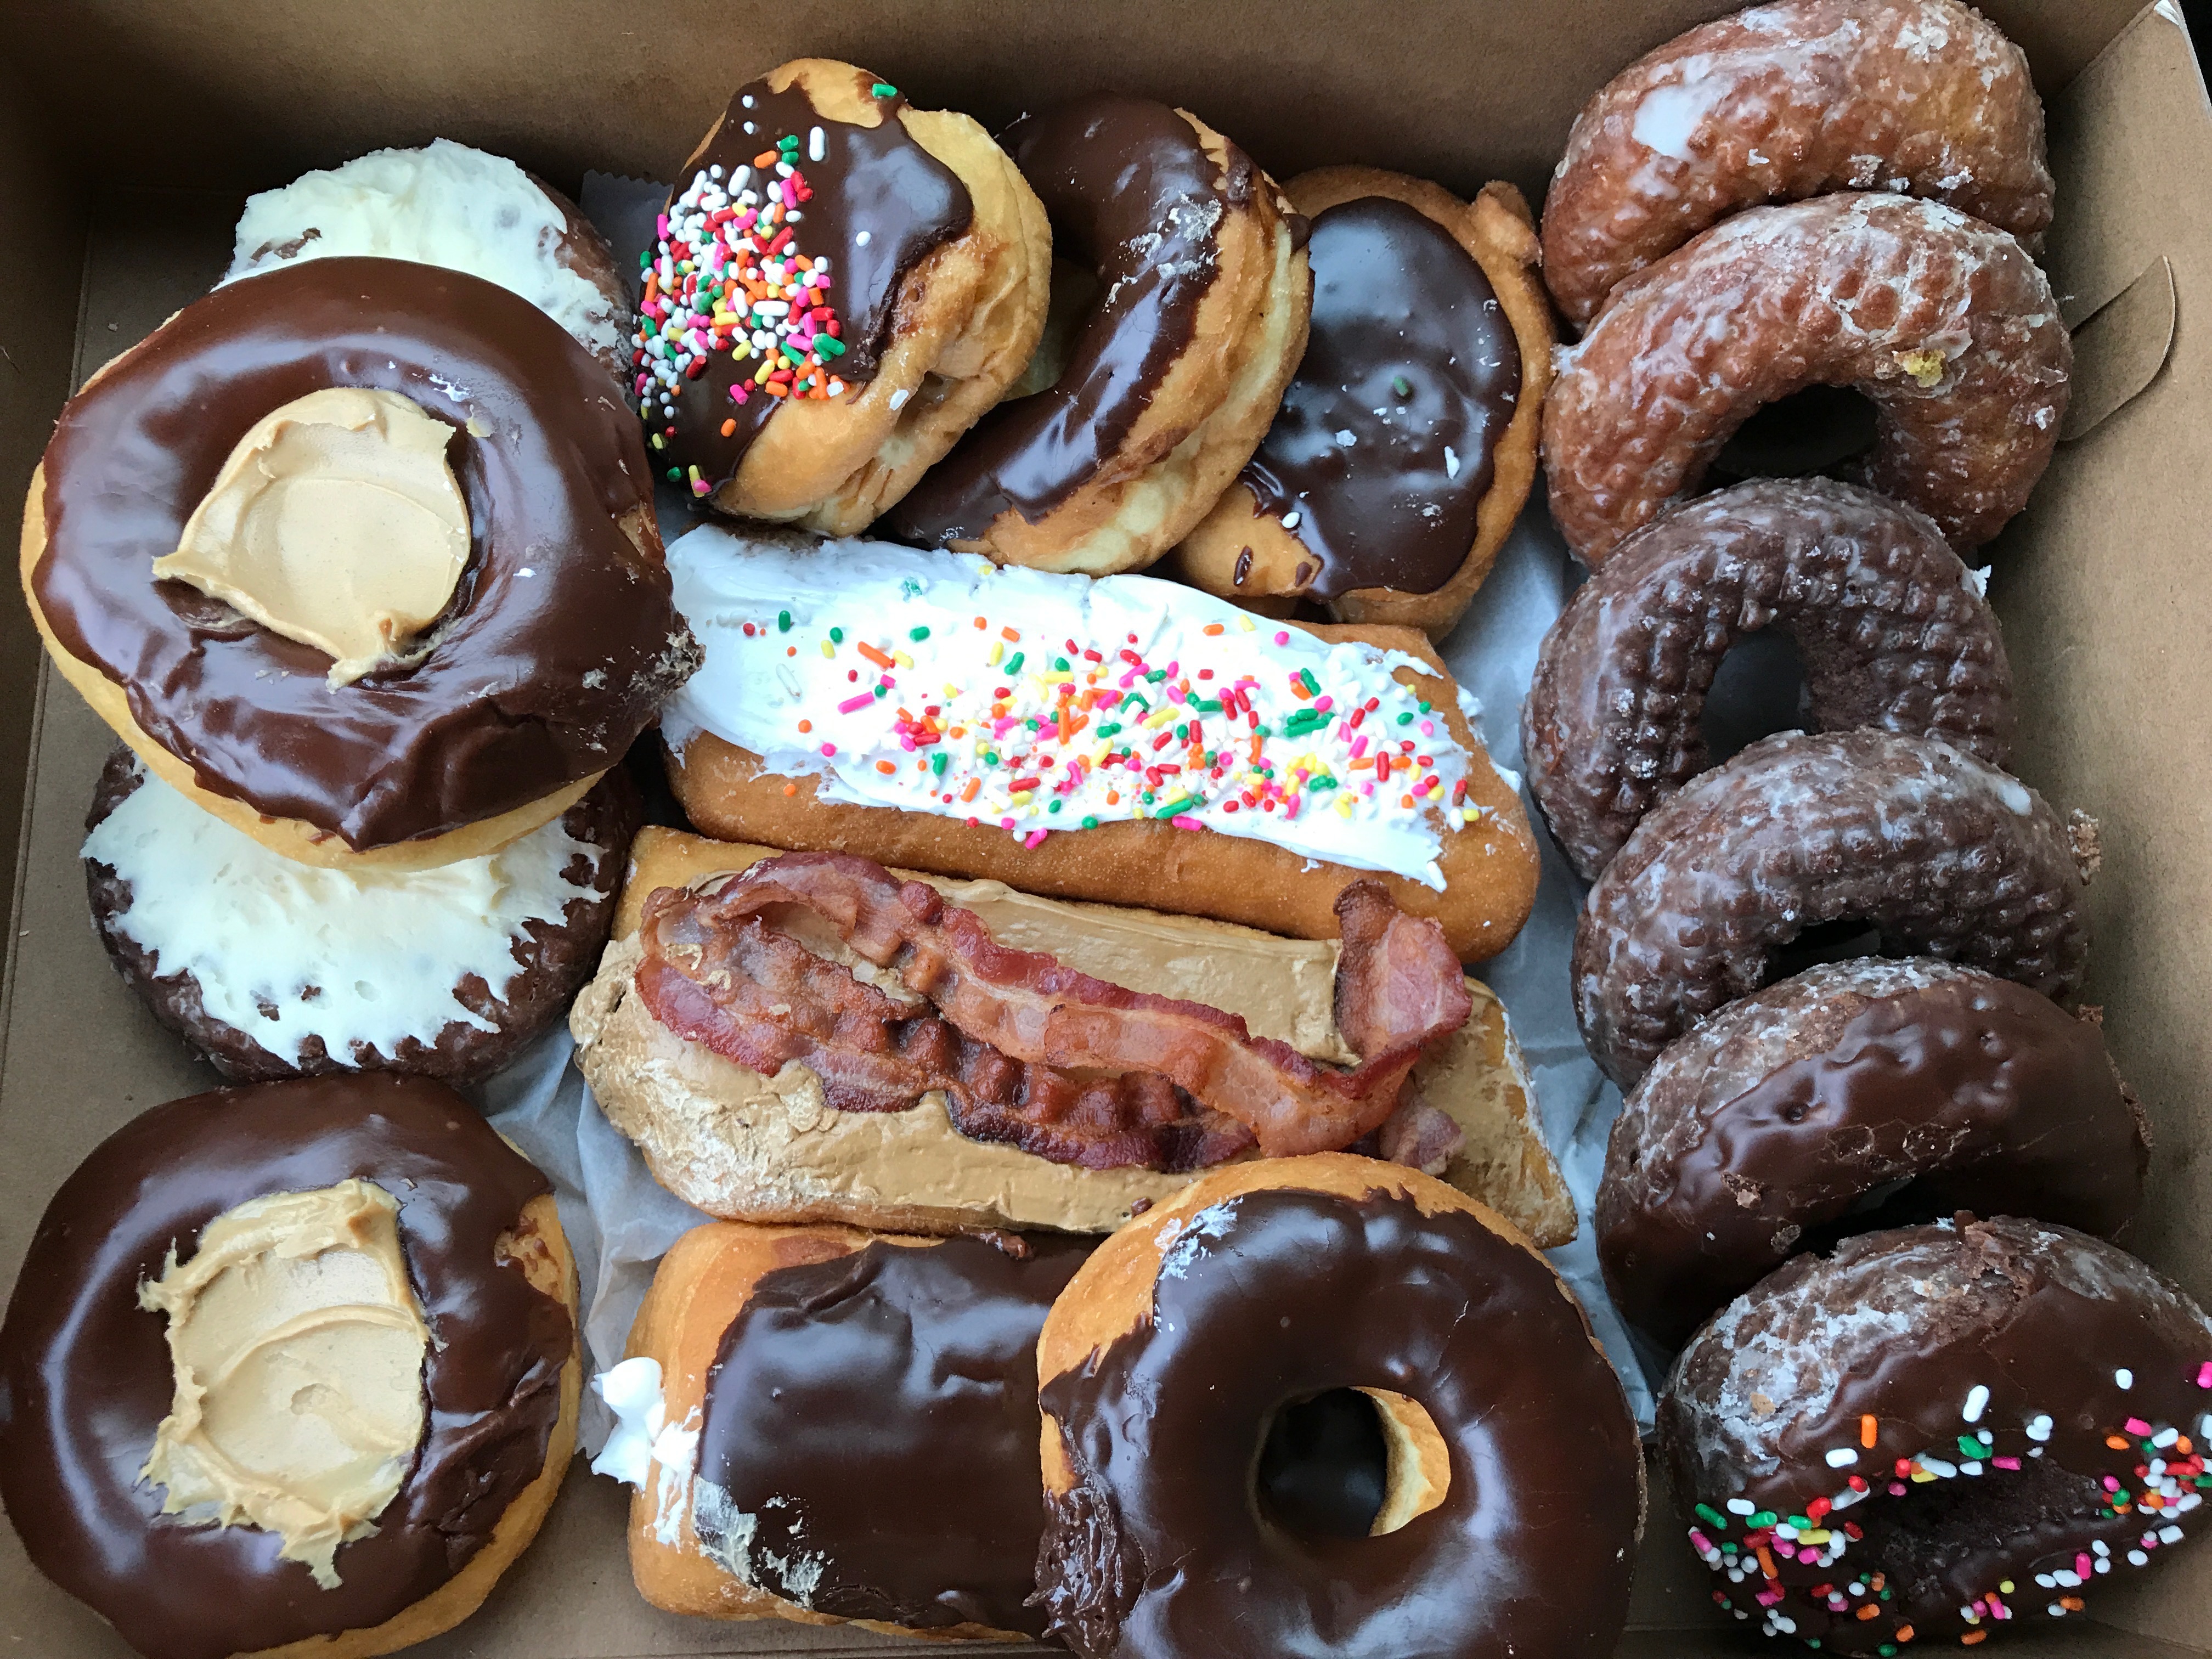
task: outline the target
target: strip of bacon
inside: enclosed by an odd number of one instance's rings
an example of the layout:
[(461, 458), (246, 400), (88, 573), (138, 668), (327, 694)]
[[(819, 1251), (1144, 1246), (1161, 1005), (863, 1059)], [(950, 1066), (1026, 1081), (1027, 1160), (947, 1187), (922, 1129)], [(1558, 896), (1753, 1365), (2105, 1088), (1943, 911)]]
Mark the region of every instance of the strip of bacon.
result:
[[(1376, 883), (1354, 883), (1339, 903), (1352, 924), (1340, 968), (1340, 1002), (1380, 1044), (1349, 1072), (1318, 1064), (1280, 1042), (1253, 1036), (1241, 1018), (1204, 1005), (1127, 990), (1073, 971), (1048, 955), (1000, 946), (973, 913), (950, 905), (926, 882), (901, 882), (871, 860), (839, 854), (788, 854), (697, 890), (659, 890), (648, 899), (641, 925), (641, 995), (663, 1024), (759, 1071), (800, 1058), (843, 1098), (905, 1104), (929, 1087), (944, 1087), (963, 1115), (1006, 1132), (1030, 1108), (1024, 1089), (1072, 1102), (1085, 1131), (1107, 1128), (1097, 1114), (1131, 1109), (1150, 1085), (1132, 1079), (1147, 1073), (1189, 1098), (1193, 1154), (1232, 1155), (1216, 1116), (1233, 1121), (1269, 1157), (1344, 1148), (1391, 1117), (1405, 1077), (1426, 1047), (1463, 1024), (1472, 1009), (1458, 966), (1435, 924), (1400, 915)], [(775, 927), (749, 928), (802, 909), (823, 917), (860, 957), (890, 971), (941, 1015), (945, 1032), (927, 1031), (899, 1004), (858, 1008), (803, 964), (782, 963), (765, 986), (757, 978)], [(984, 1089), (989, 1058), (961, 1059), (957, 1037), (1046, 1076)]]

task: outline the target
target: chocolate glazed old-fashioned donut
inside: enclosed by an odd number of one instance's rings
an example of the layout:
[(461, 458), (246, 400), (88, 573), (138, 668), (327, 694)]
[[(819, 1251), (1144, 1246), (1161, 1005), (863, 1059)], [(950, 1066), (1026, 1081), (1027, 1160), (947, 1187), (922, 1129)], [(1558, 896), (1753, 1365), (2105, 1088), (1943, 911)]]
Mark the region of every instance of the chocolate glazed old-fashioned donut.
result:
[[(696, 662), (696, 647), (672, 607), (636, 421), (592, 356), (528, 301), (473, 276), (398, 260), (334, 257), (263, 273), (204, 296), (104, 370), (64, 409), (27, 511), (25, 584), (58, 663), (157, 771), (255, 815), (295, 820), (357, 852), (416, 842), (539, 805), (507, 838), (555, 815), (623, 752)], [(153, 580), (240, 437), (278, 406), (331, 386), (397, 392), (456, 430), (447, 455), (466, 503), (471, 542), (467, 562), (424, 659), (332, 688), (328, 654), (262, 626), (181, 581)]]
[(1668, 1347), (1790, 1255), (1835, 1237), (1964, 1210), (2039, 1218), (2109, 1237), (2123, 1233), (2135, 1213), (2149, 1151), (2148, 1121), (2112, 1065), (2096, 1018), (2067, 1013), (2041, 994), (1989, 975), (1930, 960), (1863, 960), (1817, 967), (1720, 1010), (1668, 1048), (1631, 1093), (1613, 1127), (1595, 1212), (1599, 1256), (1615, 1304), (1630, 1323)]
[(1869, 726), (1938, 737), (1996, 767), (2006, 764), (2014, 717), (2010, 674), (1995, 617), (1966, 568), (1925, 515), (1852, 485), (1813, 478), (1753, 481), (1674, 507), (1630, 538), (1574, 595), (1544, 638), (1522, 719), (1529, 788), (1577, 872), (1589, 880), (1613, 857), (1643, 815), (1709, 764), (1701, 723), (1707, 694), (1727, 653), (1743, 638), (1771, 626), (1792, 638), (1804, 668), (1807, 724), (1816, 731)]
[(2173, 1283), (2114, 1246), (2063, 1227), (1963, 1216), (1952, 1222), (1868, 1235), (1844, 1243), (1829, 1260), (1802, 1255), (1729, 1306), (1681, 1355), (1659, 1403), (1656, 1426), (1692, 1547), (1717, 1577), (1714, 1601), (1736, 1619), (1838, 1654), (1875, 1656), (1976, 1645), (2007, 1624), (2079, 1614), (2086, 1596), (2166, 1557), (2203, 1525), (2212, 1378), (2212, 1321)]
[(1931, 956), (1990, 972), (2064, 1002), (2080, 991), (2088, 949), (2081, 895), (2095, 857), (2094, 824), (2080, 815), (2063, 824), (2036, 791), (1939, 740), (1868, 730), (1767, 738), (1697, 779), (1645, 817), (1591, 890), (1577, 927), (1572, 975), (1577, 1021), (1593, 1059), (1624, 1089), (1633, 1084), (1672, 1041), (1714, 1010), (1771, 981), (1776, 956), (1807, 930), (1839, 923), (1878, 933), (1881, 954)]
[[(542, 1517), (568, 1460), (577, 1390), (574, 1328), (568, 1305), (534, 1283), (532, 1259), (550, 1260), (573, 1299), (565, 1243), (530, 1231), (529, 1206), (550, 1207), (549, 1183), (450, 1088), (423, 1079), (373, 1074), (276, 1083), (192, 1096), (143, 1112), (98, 1147), (58, 1191), (33, 1235), (0, 1333), (0, 1496), (39, 1570), (98, 1611), (150, 1659), (218, 1659), (441, 1614), (343, 1652), (378, 1653), (443, 1630), (471, 1611)], [(280, 1559), (278, 1534), (250, 1524), (209, 1525), (162, 1512), (163, 1492), (141, 1478), (175, 1387), (162, 1316), (141, 1306), (140, 1285), (162, 1277), (167, 1253), (186, 1255), (211, 1220), (250, 1200), (356, 1180), (374, 1183), (393, 1198), (408, 1281), (430, 1334), (420, 1374), (427, 1408), (411, 1465), (370, 1533), (338, 1547), (334, 1586), (322, 1589), (299, 1560)]]
[[(1340, 1154), (1243, 1164), (1201, 1180), (1168, 1208), (1135, 1220), (1095, 1252), (1054, 1304), (1038, 1346), (1048, 1522), (1037, 1583), (1055, 1635), (1088, 1659), (1147, 1659), (1223, 1652), (1485, 1659), (1608, 1652), (1621, 1629), (1642, 1503), (1642, 1460), (1620, 1387), (1578, 1307), (1547, 1263), (1486, 1210), (1425, 1176)], [(1315, 1502), (1278, 1456), (1277, 1420), (1352, 1389), (1367, 1395), (1389, 1452), (1382, 1504)]]

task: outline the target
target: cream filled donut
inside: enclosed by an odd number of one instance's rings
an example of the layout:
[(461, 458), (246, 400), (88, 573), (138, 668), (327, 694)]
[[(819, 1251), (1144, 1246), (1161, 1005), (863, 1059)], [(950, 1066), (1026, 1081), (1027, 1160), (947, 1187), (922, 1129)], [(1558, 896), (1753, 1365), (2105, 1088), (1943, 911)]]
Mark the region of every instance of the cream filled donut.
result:
[(441, 138), (422, 148), (381, 149), (249, 198), (238, 223), (227, 282), (298, 261), (335, 256), (366, 256), (404, 259), (466, 272), (512, 290), (547, 313), (619, 379), (629, 363), (628, 295), (608, 243), (566, 197), (509, 160)]
[(556, 1020), (591, 972), (609, 928), (623, 860), (638, 812), (626, 775), (612, 772), (572, 809), (499, 851), (428, 871), (404, 872), (316, 869), (284, 858), (199, 809), (118, 746), (100, 775), (82, 848), (94, 923), (118, 969), (158, 1018), (235, 1082), (356, 1070), (399, 1070), (468, 1083), (495, 1073)]

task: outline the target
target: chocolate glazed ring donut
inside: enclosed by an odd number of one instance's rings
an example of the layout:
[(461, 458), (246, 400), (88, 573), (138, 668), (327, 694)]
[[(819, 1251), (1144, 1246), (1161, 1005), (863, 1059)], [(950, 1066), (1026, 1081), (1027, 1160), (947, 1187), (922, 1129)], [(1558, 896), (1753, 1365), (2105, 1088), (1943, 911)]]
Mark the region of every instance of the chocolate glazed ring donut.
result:
[(1771, 982), (1775, 954), (1810, 928), (1853, 924), (1878, 932), (1882, 955), (1928, 955), (1986, 970), (2064, 1002), (2080, 990), (2088, 949), (2082, 890), (2094, 865), (2094, 824), (2080, 815), (2063, 824), (2037, 792), (1941, 741), (1872, 731), (1766, 738), (1694, 781), (1646, 817), (1591, 890), (1577, 925), (1572, 966), (1577, 1018), (1593, 1059), (1626, 1090), (1672, 1042), (1710, 1012)]
[(1938, 737), (1996, 767), (2006, 763), (2014, 719), (2011, 679), (1996, 618), (1966, 568), (1925, 515), (1850, 485), (1809, 479), (1753, 481), (1674, 508), (1629, 538), (1570, 601), (1545, 637), (1522, 717), (1530, 788), (1570, 863), (1589, 880), (1612, 859), (1644, 814), (1709, 765), (1701, 722), (1706, 696), (1728, 651), (1744, 637), (1771, 626), (1785, 631), (1799, 647), (1811, 730), (1871, 726)]
[(1100, 576), (1149, 565), (1203, 517), (1261, 441), (1305, 345), (1311, 288), (1303, 226), (1273, 183), (1239, 148), (1188, 112), (1126, 94), (1093, 94), (1021, 118), (1003, 135), (1007, 150), (1042, 203), (1070, 282), (1096, 289), (1063, 349), (1047, 324), (1047, 347), (1003, 400), (879, 522), (878, 532), (918, 545), (983, 552), (999, 562)]
[(1863, 482), (1926, 513), (1960, 550), (1988, 542), (2022, 506), (2052, 454), (2069, 392), (2071, 342), (2045, 275), (2014, 238), (1937, 204), (1891, 195), (1847, 194), (1741, 212), (1621, 284), (1564, 365), (1547, 401), (1542, 445), (1553, 516), (1576, 556), (1595, 569), (1672, 497), (1694, 492), (1709, 463), (1754, 410), (1815, 383), (1853, 386), (1875, 404), (1877, 432)]
[(1713, 1599), (1737, 1619), (1838, 1654), (1874, 1656), (1972, 1646), (2011, 1621), (2065, 1618), (2083, 1610), (2084, 1596), (2166, 1556), (2203, 1526), (2212, 1322), (2176, 1285), (2116, 1247), (2078, 1232), (2023, 1219), (1959, 1220), (1847, 1240), (1829, 1260), (1802, 1255), (1728, 1307), (1681, 1355), (1657, 1407), (1658, 1437), (1693, 1549), (1717, 1576)]
[[(1053, 1305), (1038, 1349), (1047, 1524), (1036, 1578), (1055, 1635), (1088, 1659), (1146, 1659), (1222, 1652), (1484, 1659), (1609, 1652), (1621, 1631), (1643, 1504), (1642, 1459), (1620, 1386), (1573, 1298), (1543, 1259), (1486, 1208), (1419, 1173), (1336, 1153), (1241, 1164), (1210, 1176), (1100, 1246)], [(1379, 1504), (1310, 1484), (1275, 1459), (1279, 1419), (1355, 1391), (1372, 1401), (1389, 1465)]]
[(2136, 1212), (2149, 1151), (2148, 1121), (2112, 1065), (2095, 1017), (2068, 1014), (2045, 997), (2002, 979), (1935, 961), (1870, 959), (1819, 966), (1718, 1011), (1668, 1048), (1630, 1094), (1612, 1130), (1595, 1212), (1599, 1256), (1613, 1302), (1631, 1324), (1668, 1348), (1790, 1255), (1839, 1236), (1948, 1215), (1960, 1209), (2039, 1218), (2109, 1237), (2123, 1234)]
[[(475, 276), (398, 260), (333, 257), (271, 270), (207, 295), (102, 370), (64, 410), (26, 507), (21, 568), (33, 615), (58, 668), (161, 777), (241, 830), (305, 863), (425, 868), (490, 852), (565, 811), (623, 753), (696, 663), (696, 647), (672, 608), (636, 421), (592, 356), (528, 301)], [(266, 629), (181, 581), (152, 579), (240, 438), (273, 410), (310, 393), (338, 386), (393, 392), (458, 429), (447, 455), (466, 503), (472, 546), (423, 659), (331, 688), (329, 655)]]
[[(545, 1180), (452, 1090), (428, 1079), (376, 1074), (214, 1091), (142, 1113), (95, 1149), (53, 1197), (33, 1237), (0, 1333), (0, 1493), (37, 1568), (97, 1611), (149, 1659), (223, 1659), (342, 1635), (331, 1652), (371, 1656), (425, 1639), (467, 1617), (538, 1529), (569, 1462), (579, 1393), (573, 1267)], [(398, 1492), (375, 1517), (375, 1530), (337, 1547), (335, 1587), (321, 1589), (301, 1561), (279, 1558), (279, 1535), (247, 1522), (210, 1526), (162, 1514), (163, 1491), (140, 1478), (175, 1388), (163, 1316), (140, 1306), (140, 1285), (161, 1278), (168, 1253), (187, 1257), (209, 1222), (250, 1200), (325, 1188), (355, 1178), (374, 1183), (394, 1200), (407, 1279), (432, 1338), (423, 1352), (422, 1435)]]
[(2053, 185), (2045, 161), (2043, 111), (2023, 52), (1975, 11), (1954, 0), (1788, 0), (1744, 10), (1691, 30), (1641, 58), (1601, 90), (1577, 118), (1544, 204), (1543, 266), (1553, 295), (1571, 323), (1586, 325), (1614, 287), (1729, 213), (1764, 203), (1875, 188), (1934, 199), (2022, 239), (2032, 250), (2051, 216)]

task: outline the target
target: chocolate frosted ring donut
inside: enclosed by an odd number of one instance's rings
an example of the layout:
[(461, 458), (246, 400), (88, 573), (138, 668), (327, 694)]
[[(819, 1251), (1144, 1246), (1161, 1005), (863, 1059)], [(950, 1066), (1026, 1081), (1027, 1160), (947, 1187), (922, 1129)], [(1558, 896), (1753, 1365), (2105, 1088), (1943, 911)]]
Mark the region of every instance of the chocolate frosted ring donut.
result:
[(2039, 1218), (2110, 1237), (2123, 1232), (2135, 1213), (2149, 1150), (2148, 1123), (2110, 1061), (2095, 1018), (2070, 1015), (2039, 994), (1991, 975), (1929, 960), (1863, 960), (1816, 967), (1718, 1011), (1665, 1050), (1631, 1093), (1612, 1129), (1595, 1213), (1599, 1256), (1615, 1304), (1629, 1322), (1668, 1347), (1786, 1258), (1833, 1237), (1949, 1214), (1958, 1209)]
[[(207, 295), (100, 372), (64, 410), (27, 504), (22, 570), (33, 614), (58, 667), (159, 775), (240, 829), (301, 862), (342, 865), (365, 853), (395, 867), (423, 868), (489, 852), (566, 811), (627, 748), (696, 662), (696, 647), (672, 609), (636, 422), (598, 363), (550, 317), (515, 294), (467, 274), (398, 260), (335, 258), (277, 268)], [(444, 453), (466, 508), (467, 552), (449, 602), (423, 635), (428, 653), (331, 684), (332, 654), (278, 632), (183, 580), (155, 580), (153, 562), (172, 552), (242, 435), (296, 399), (339, 386), (394, 394), (454, 432)]]
[(1624, 1089), (1637, 1081), (1664, 1048), (1707, 1014), (1772, 981), (1775, 954), (1808, 928), (1844, 922), (1877, 931), (1882, 955), (1927, 955), (1984, 969), (2063, 1001), (2080, 990), (2088, 947), (2081, 893), (2094, 855), (2088, 821), (2063, 824), (2035, 790), (1938, 740), (1871, 731), (1765, 738), (1691, 783), (1646, 817), (1591, 890), (1577, 925), (1572, 969), (1577, 1018), (1592, 1057)]
[(1864, 482), (1928, 514), (1957, 550), (1988, 542), (2025, 503), (2056, 445), (2070, 387), (2071, 342), (2045, 275), (2012, 237), (1937, 204), (1886, 194), (1844, 194), (1735, 215), (1620, 285), (1564, 366), (1547, 400), (1542, 444), (1554, 519), (1577, 556), (1595, 569), (1672, 497), (1694, 491), (1711, 460), (1755, 409), (1814, 384), (1851, 386), (1875, 404), (1877, 431)]
[[(334, 1651), (368, 1656), (422, 1640), (466, 1618), (538, 1529), (569, 1462), (579, 1389), (573, 1267), (545, 1180), (451, 1089), (428, 1079), (373, 1074), (215, 1091), (149, 1109), (100, 1145), (57, 1192), (33, 1235), (0, 1333), (0, 1494), (39, 1570), (97, 1611), (149, 1659), (222, 1659), (343, 1636)], [(163, 1510), (177, 1492), (143, 1473), (175, 1416), (177, 1306), (164, 1318), (141, 1295), (198, 1263), (216, 1224), (276, 1194), (323, 1199), (339, 1188), (390, 1214), (407, 1291), (420, 1323), (419, 1389), (370, 1390), (358, 1351), (337, 1337), (268, 1382), (295, 1416), (326, 1416), (355, 1437), (325, 1443), (359, 1449), (394, 1401), (421, 1401), (395, 1491), (313, 1567), (287, 1533), (257, 1519)], [(283, 1343), (285, 1326), (253, 1329), (237, 1364), (220, 1365), (226, 1326), (246, 1322), (283, 1250), (273, 1242), (244, 1263), (244, 1288), (206, 1299), (219, 1325), (193, 1338), (205, 1370), (210, 1469), (230, 1462), (288, 1492), (293, 1514), (315, 1489), (293, 1488), (283, 1456), (259, 1448), (236, 1413), (216, 1411), (222, 1385), (251, 1382), (258, 1352)], [(364, 1310), (303, 1285), (283, 1310)], [(349, 1395), (349, 1411), (315, 1397), (333, 1389)], [(341, 1231), (324, 1250), (367, 1248)], [(334, 1485), (358, 1477), (336, 1464), (324, 1472)]]
[(1544, 639), (1522, 720), (1529, 787), (1568, 860), (1586, 880), (1605, 867), (1645, 812), (1709, 765), (1701, 720), (1707, 694), (1728, 651), (1744, 637), (1771, 626), (1796, 641), (1804, 670), (1808, 725), (1817, 731), (1869, 726), (1939, 737), (1996, 766), (2006, 763), (2014, 720), (2011, 679), (1996, 618), (1963, 563), (1923, 514), (1860, 489), (1820, 479), (1753, 481), (1674, 508), (1632, 536), (1575, 594)]
[[(1341, 1154), (1240, 1164), (1209, 1176), (1101, 1245), (1055, 1301), (1038, 1346), (1047, 1521), (1036, 1578), (1055, 1635), (1088, 1659), (1143, 1659), (1223, 1651), (1480, 1659), (1609, 1652), (1621, 1629), (1643, 1499), (1641, 1454), (1620, 1387), (1577, 1305), (1545, 1261), (1486, 1209), (1428, 1176)], [(1387, 1454), (1380, 1494), (1352, 1478), (1366, 1465), (1300, 1474), (1300, 1438), (1351, 1442), (1334, 1406), (1367, 1414)]]
[(2151, 1564), (2203, 1527), (2212, 1321), (2169, 1279), (2112, 1245), (2069, 1230), (2013, 1218), (1962, 1218), (1847, 1240), (1830, 1260), (1802, 1255), (1727, 1308), (1681, 1355), (1657, 1408), (1658, 1437), (1696, 1553), (1720, 1578), (1712, 1594), (1720, 1607), (1770, 1635), (1791, 1634), (1827, 1653), (1878, 1656), (1973, 1644), (2007, 1621), (2063, 1618), (2082, 1610), (2084, 1591)]
[(2027, 240), (2051, 222), (2053, 184), (2044, 161), (2044, 116), (2023, 52), (1975, 11), (1954, 0), (1787, 0), (1749, 9), (1691, 30), (1641, 58), (1599, 92), (1577, 118), (1544, 204), (1543, 269), (1553, 295), (1571, 322), (1586, 325), (1613, 288), (1729, 213), (1760, 204), (1873, 187), (1935, 199)]

